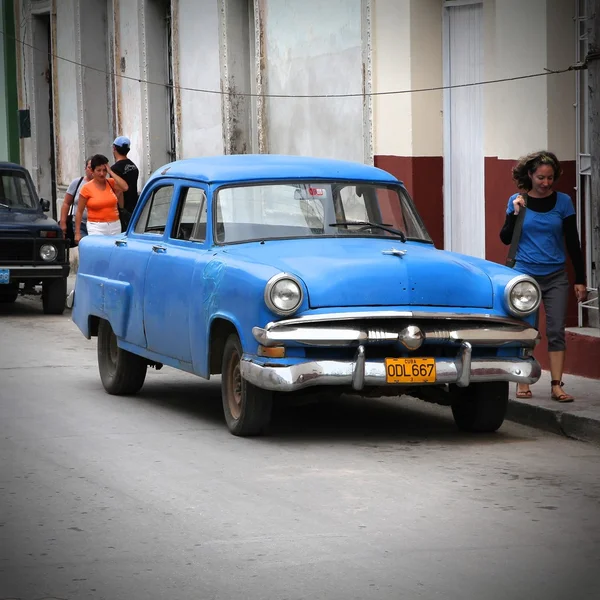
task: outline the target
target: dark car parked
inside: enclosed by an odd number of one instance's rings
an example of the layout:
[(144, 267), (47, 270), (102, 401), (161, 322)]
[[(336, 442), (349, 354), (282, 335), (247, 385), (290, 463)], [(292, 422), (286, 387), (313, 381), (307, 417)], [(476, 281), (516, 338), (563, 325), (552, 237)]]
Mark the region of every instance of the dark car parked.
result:
[(30, 174), (24, 167), (11, 163), (0, 162), (0, 303), (14, 302), (19, 294), (39, 294), (37, 287), (41, 285), (41, 294), (44, 312), (48, 314), (62, 314), (65, 307), (69, 269), (68, 245), (58, 224), (44, 213), (49, 210), (49, 202), (38, 199)]

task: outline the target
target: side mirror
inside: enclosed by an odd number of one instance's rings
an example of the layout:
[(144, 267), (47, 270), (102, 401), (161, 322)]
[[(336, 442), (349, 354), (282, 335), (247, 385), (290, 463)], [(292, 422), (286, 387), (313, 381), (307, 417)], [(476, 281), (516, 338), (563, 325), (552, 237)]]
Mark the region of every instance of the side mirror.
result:
[(50, 209), (50, 201), (42, 199), (40, 199), (40, 203), (41, 207), (44, 212), (48, 212)]

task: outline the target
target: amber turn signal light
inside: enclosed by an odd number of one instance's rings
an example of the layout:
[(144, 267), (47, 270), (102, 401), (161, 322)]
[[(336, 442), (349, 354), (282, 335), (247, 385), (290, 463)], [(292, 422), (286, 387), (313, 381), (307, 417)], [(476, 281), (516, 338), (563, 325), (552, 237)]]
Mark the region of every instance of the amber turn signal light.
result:
[(260, 356), (274, 358), (285, 358), (285, 347), (266, 347), (259, 344), (258, 351), (258, 355)]

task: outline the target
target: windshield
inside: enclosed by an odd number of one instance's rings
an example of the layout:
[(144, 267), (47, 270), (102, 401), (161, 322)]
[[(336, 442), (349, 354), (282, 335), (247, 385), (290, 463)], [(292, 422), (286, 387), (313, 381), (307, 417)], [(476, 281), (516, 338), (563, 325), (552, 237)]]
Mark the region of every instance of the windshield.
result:
[(30, 192), (29, 186), (24, 174), (17, 171), (0, 171), (0, 207), (15, 209), (38, 209), (36, 203)]
[(406, 190), (398, 185), (371, 184), (359, 182), (329, 182), (276, 183), (247, 186), (226, 187), (218, 190), (214, 205), (215, 241), (224, 244), (256, 240), (309, 237), (345, 237), (349, 236), (399, 238), (402, 242), (406, 239), (432, 243), (430, 238)]

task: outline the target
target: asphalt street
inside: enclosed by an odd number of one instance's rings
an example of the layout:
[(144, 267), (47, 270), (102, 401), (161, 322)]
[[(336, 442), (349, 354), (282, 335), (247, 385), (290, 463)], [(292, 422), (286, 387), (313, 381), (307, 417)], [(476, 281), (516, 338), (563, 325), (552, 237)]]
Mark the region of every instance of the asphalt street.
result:
[(539, 600), (600, 598), (600, 448), (507, 422), (495, 435), (471, 436), (456, 431), (448, 409), (405, 398), (384, 400), (344, 399), (313, 405), (278, 407), (270, 437), (241, 440), (228, 433), (223, 420), (218, 379), (208, 382), (167, 368), (151, 372), (141, 393), (134, 397), (113, 397), (103, 391), (97, 371), (95, 340), (85, 340), (66, 313), (61, 317), (43, 316), (39, 299), (19, 299), (15, 305), (0, 307), (0, 599), (217, 600), (513, 599)]

